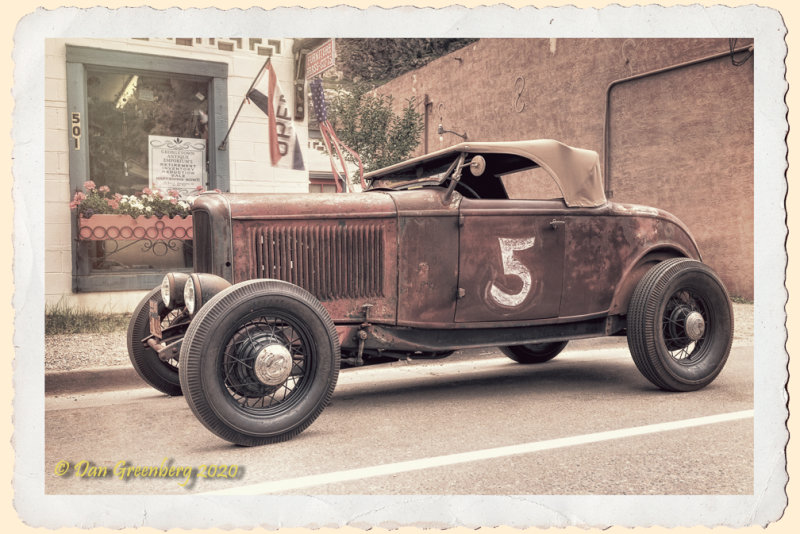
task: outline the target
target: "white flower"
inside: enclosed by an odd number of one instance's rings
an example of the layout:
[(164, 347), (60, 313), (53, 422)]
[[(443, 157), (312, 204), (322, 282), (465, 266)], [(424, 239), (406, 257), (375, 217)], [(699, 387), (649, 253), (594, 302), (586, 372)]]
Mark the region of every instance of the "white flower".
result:
[(183, 200), (179, 200), (178, 202), (178, 206), (183, 209), (188, 209), (190, 204)]

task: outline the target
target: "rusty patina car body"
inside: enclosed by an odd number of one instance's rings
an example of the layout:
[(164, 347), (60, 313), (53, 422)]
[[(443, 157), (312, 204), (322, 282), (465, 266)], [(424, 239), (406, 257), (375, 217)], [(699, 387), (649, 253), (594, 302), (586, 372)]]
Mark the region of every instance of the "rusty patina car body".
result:
[[(172, 273), (140, 303), (129, 328), (129, 348), (134, 366), (148, 383), (169, 394), (184, 393), (192, 410), (211, 431), (234, 443), (252, 445), (288, 439), (303, 430), (319, 415), (331, 396), (341, 363), (356, 366), (393, 359), (442, 357), (464, 347), (499, 346), (512, 360), (533, 364), (553, 358), (570, 339), (627, 334), (635, 363), (649, 380), (664, 390), (693, 390), (709, 384), (723, 368), (732, 341), (732, 308), (722, 283), (702, 261), (698, 247), (685, 226), (671, 214), (654, 208), (607, 202), (604, 195), (597, 154), (548, 140), (507, 143), (464, 143), (368, 174), (369, 190), (358, 194), (203, 194), (193, 203), (195, 274)], [(560, 198), (510, 199), (506, 177), (539, 168), (554, 182)]]

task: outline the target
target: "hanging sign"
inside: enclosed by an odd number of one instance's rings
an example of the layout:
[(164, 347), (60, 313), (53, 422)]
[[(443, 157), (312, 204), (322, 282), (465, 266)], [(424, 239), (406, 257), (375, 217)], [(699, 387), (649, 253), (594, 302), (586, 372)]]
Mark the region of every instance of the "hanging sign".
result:
[(335, 65), (335, 51), (333, 38), (306, 55), (306, 79), (311, 79), (321, 74)]
[(149, 151), (149, 187), (163, 191), (176, 190), (183, 196), (195, 191), (198, 185), (205, 186), (206, 154), (206, 139), (157, 136), (150, 135), (148, 139)]

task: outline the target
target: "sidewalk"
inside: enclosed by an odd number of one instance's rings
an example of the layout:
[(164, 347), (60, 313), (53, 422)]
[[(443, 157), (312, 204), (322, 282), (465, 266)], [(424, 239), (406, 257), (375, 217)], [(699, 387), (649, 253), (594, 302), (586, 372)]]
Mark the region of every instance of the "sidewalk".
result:
[[(143, 387), (149, 387), (137, 374), (131, 365), (127, 353), (126, 331), (122, 330), (104, 334), (91, 333), (87, 334), (53, 335), (45, 337), (45, 395), (65, 395)], [(733, 304), (735, 325), (734, 345), (753, 344), (753, 304)], [(586, 339), (573, 341), (568, 348), (585, 349), (598, 347), (609, 348), (613, 347), (628, 348), (625, 336), (610, 337)], [(488, 349), (473, 349), (463, 352), (465, 357), (475, 356), (474, 352), (482, 352)]]

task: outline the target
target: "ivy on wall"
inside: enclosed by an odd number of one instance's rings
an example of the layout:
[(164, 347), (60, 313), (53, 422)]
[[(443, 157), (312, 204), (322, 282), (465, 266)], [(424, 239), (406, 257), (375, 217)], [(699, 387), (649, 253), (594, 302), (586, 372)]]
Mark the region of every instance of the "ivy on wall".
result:
[(454, 39), (437, 38), (367, 39), (356, 39), (336, 39), (336, 58), (337, 64), (344, 78), (356, 82), (365, 82), (374, 85), (380, 85), (409, 71), (420, 68), (437, 58), (464, 47), (477, 40), (468, 38)]

